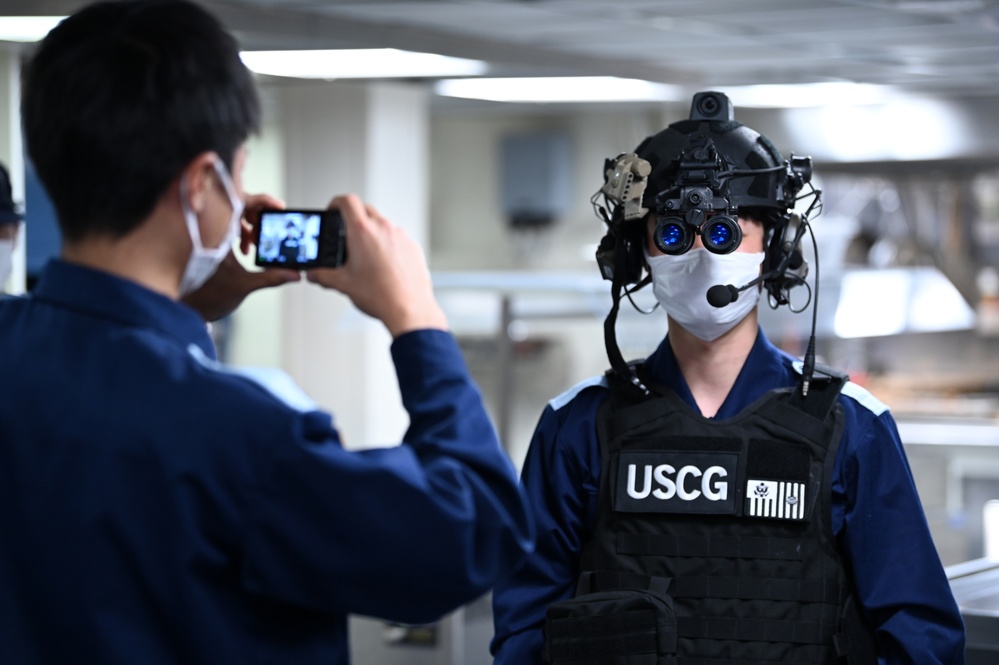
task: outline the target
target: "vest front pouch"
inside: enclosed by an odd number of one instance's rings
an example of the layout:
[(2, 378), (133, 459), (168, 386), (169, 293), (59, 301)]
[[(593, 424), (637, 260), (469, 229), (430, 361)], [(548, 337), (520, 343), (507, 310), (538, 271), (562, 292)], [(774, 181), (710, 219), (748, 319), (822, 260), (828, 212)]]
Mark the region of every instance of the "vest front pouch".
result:
[(672, 600), (666, 592), (669, 581), (657, 578), (649, 580), (646, 588), (627, 588), (608, 591), (592, 591), (587, 572), (581, 579), (577, 596), (565, 601), (552, 604), (547, 610), (545, 626), (545, 659), (553, 665), (676, 665), (676, 621)]

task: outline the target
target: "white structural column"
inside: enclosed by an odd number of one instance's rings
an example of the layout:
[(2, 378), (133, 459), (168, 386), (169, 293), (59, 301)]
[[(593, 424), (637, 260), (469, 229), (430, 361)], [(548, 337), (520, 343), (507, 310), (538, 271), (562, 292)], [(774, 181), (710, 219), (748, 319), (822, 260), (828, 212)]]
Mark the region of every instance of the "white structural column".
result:
[[(14, 201), (23, 204), (24, 200), (24, 169), (22, 140), (19, 109), (20, 103), (20, 55), (16, 47), (0, 47), (0, 160), (7, 168), (10, 175)], [(27, 230), (22, 226), (13, 257), (13, 268), (8, 286), (11, 293), (23, 293), (25, 289), (25, 248)], [(4, 285), (0, 283), (0, 293), (4, 290)]]
[[(16, 49), (0, 46), (0, 159), (12, 172), (12, 178), (15, 171), (19, 177), (23, 172), (19, 108), (20, 100), (19, 90), (20, 80), (20, 56)], [(22, 184), (23, 195), (23, 178), (18, 177), (18, 181)]]
[[(284, 147), (285, 197), (288, 207), (325, 207), (334, 194), (355, 192), (423, 244), (427, 244), (428, 175), (427, 171), (428, 93), (423, 87), (394, 84), (368, 84), (336, 82), (323, 84), (303, 83), (280, 88), (280, 112)], [(391, 339), (383, 325), (356, 311), (343, 296), (308, 283), (287, 288), (282, 301), (282, 365), (321, 406), (334, 413), (347, 445), (352, 448), (396, 444), (401, 438), (409, 421), (402, 407), (390, 354)]]
[[(289, 207), (325, 206), (335, 193), (355, 192), (427, 248), (429, 195), (428, 156), (428, 91), (418, 86), (337, 82), (324, 84), (299, 84), (277, 88), (280, 99), (281, 131), (284, 148), (284, 196)], [(391, 339), (383, 325), (356, 311), (342, 295), (307, 284), (284, 288), (281, 300), (281, 364), (310, 396), (333, 414), (349, 448), (361, 448), (398, 443), (409, 421), (402, 407), (390, 353)], [(391, 627), (373, 618), (351, 617), (352, 659), (359, 665), (454, 665), (465, 662), (461, 638), (463, 623), (461, 611), (436, 626), (438, 643), (432, 648), (395, 643)]]

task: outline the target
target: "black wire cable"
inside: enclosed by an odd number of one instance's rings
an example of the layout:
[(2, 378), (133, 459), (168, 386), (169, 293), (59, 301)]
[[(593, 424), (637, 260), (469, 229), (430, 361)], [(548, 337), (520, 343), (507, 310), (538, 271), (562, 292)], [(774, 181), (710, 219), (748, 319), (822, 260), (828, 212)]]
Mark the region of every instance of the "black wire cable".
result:
[(810, 384), (813, 377), (815, 365), (815, 351), (820, 279), (819, 259), (816, 240), (810, 224), (805, 216), (805, 223), (813, 244), (813, 256), (815, 267), (814, 288), (814, 302), (812, 302), (812, 312), (811, 333), (803, 361), (802, 376), (802, 398), (807, 397)]

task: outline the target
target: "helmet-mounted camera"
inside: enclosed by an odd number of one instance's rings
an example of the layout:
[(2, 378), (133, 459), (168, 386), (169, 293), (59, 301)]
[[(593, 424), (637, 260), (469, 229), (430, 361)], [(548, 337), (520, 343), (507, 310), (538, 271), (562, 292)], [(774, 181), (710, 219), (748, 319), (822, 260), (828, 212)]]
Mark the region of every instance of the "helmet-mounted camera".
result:
[(728, 122), (734, 121), (734, 109), (728, 97), (722, 93), (711, 91), (696, 93), (693, 97), (689, 119), (699, 121)]

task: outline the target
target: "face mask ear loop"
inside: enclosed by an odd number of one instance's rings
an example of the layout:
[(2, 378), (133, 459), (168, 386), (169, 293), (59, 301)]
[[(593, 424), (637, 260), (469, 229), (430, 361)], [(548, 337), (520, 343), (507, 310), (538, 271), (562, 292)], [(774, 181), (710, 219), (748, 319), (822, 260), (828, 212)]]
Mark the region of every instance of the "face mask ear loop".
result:
[(189, 197), (189, 189), (186, 175), (182, 175), (179, 185), (179, 190), (182, 208), (184, 211), (185, 223), (187, 226), (194, 251), (199, 251), (204, 249), (201, 237), (197, 214), (194, 211), (190, 204)]
[[(189, 214), (185, 215), (186, 222), (195, 250), (206, 250), (201, 237), (196, 213), (190, 205), (189, 198), (189, 189), (186, 176), (182, 176), (179, 185), (182, 206)], [(243, 205), (237, 194), (231, 177), (224, 163), (217, 154), (212, 154), (213, 168), (223, 187), (234, 213), (238, 207), (241, 211)]]
[(230, 173), (224, 163), (218, 155), (213, 155), (215, 171), (219, 178), (234, 210), (238, 207), (242, 207), (243, 203), (236, 192)]

